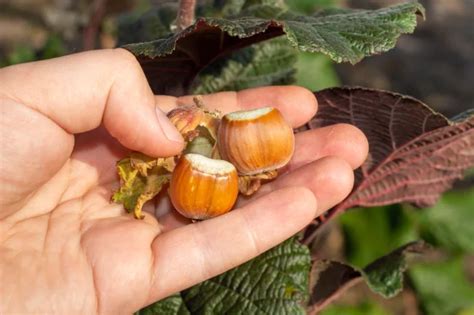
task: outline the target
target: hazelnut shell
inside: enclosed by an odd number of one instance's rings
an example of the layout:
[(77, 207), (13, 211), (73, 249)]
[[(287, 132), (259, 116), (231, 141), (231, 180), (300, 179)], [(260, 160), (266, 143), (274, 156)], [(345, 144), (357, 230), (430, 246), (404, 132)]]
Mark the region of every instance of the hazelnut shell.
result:
[(238, 179), (237, 172), (234, 166), (226, 161), (211, 159), (201, 155), (195, 154), (186, 154), (181, 157), (173, 172), (170, 183), (169, 194), (171, 201), (178, 212), (184, 216), (191, 219), (200, 220), (211, 218), (228, 212), (234, 204), (238, 195)]
[(219, 152), (222, 158), (232, 163), (241, 175), (253, 175), (281, 168), (289, 162), (294, 152), (294, 135), (293, 130), (278, 110), (271, 107), (266, 107), (253, 110), (236, 112), (225, 115), (222, 119), (218, 132), (218, 144)]

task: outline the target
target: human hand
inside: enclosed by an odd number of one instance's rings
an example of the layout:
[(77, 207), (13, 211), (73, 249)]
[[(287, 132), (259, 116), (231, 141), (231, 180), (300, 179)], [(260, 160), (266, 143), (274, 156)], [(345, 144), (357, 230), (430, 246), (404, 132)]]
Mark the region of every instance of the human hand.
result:
[[(124, 49), (87, 52), (41, 62), (31, 63), (0, 69), (0, 279), (0, 313), (120, 314), (133, 312), (157, 300), (228, 270), (260, 254), (301, 230), (314, 218), (339, 202), (350, 192), (353, 182), (352, 170), (363, 162), (368, 150), (366, 138), (356, 128), (348, 125), (337, 125), (300, 133), (296, 137), (296, 151), (284, 174), (264, 187), (249, 200), (239, 200), (237, 209), (217, 218), (192, 224), (172, 210), (166, 200), (156, 207), (147, 209), (158, 216), (147, 214), (144, 220), (136, 220), (125, 212), (121, 205), (110, 203), (111, 191), (119, 186), (114, 164), (132, 149), (154, 156), (168, 156), (178, 154), (183, 146), (182, 139), (163, 113), (182, 103), (190, 103), (190, 97), (153, 96), (136, 59)], [(204, 102), (210, 107), (226, 112), (257, 106), (277, 106), (294, 128), (300, 126), (315, 114), (318, 105), (312, 93), (300, 87), (266, 87), (236, 92), (225, 92), (204, 96)]]

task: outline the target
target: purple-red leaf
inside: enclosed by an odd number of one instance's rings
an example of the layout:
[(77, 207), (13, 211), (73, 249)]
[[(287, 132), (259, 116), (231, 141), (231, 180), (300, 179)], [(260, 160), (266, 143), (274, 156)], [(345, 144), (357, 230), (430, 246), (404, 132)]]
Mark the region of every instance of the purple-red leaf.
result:
[(337, 123), (347, 123), (357, 126), (367, 136), (370, 146), (368, 159), (356, 173), (355, 187), (350, 195), (326, 215), (329, 216), (355, 206), (378, 206), (404, 202), (408, 202), (421, 208), (435, 204), (441, 193), (450, 188), (455, 180), (461, 178), (466, 170), (474, 166), (474, 115), (468, 113), (452, 121), (437, 113), (421, 102), (413, 98), (389, 92), (359, 88), (346, 88), (327, 89), (316, 93), (319, 103), (319, 113), (307, 124), (306, 128), (317, 128)]
[(310, 297), (308, 309), (308, 314), (316, 314), (337, 298), (348, 289), (363, 280), (360, 271), (349, 265), (337, 261), (319, 260), (313, 263), (310, 277)]
[(321, 260), (315, 261), (312, 266), (310, 284), (310, 299), (308, 305), (308, 314), (316, 314), (337, 298), (348, 289), (363, 280), (364, 280), (371, 290), (387, 298), (391, 297), (399, 293), (403, 287), (403, 274), (408, 266), (409, 259), (415, 254), (420, 254), (429, 250), (430, 247), (426, 245), (423, 241), (415, 241), (407, 244), (376, 260), (364, 268), (360, 269), (354, 267), (337, 261)]

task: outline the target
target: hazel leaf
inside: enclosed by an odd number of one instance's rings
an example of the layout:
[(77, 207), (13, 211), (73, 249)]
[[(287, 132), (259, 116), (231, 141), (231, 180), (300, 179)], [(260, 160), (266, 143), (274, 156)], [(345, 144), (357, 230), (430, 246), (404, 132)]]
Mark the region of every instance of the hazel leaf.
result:
[(325, 218), (319, 220), (323, 222), (332, 215), (357, 206), (369, 207), (408, 202), (417, 207), (433, 206), (438, 200), (443, 192), (450, 188), (456, 180), (462, 178), (467, 170), (474, 167), (474, 114), (470, 112), (464, 114), (455, 119), (451, 120), (436, 112), (420, 101), (413, 98), (391, 92), (361, 88), (344, 87), (327, 89), (316, 93), (319, 105), (318, 114), (307, 124), (306, 129), (318, 128), (339, 123), (346, 123), (354, 125), (363, 131), (369, 142), (369, 157), (356, 172), (354, 189), (346, 199), (328, 212)]
[(347, 62), (356, 63), (366, 56), (380, 53), (393, 48), (400, 34), (412, 33), (417, 23), (417, 15), (424, 16), (424, 9), (418, 2), (413, 1), (377, 10), (332, 10), (324, 11), (312, 16), (305, 16), (292, 13), (281, 7), (264, 4), (248, 7), (236, 17), (202, 17), (197, 19), (195, 23), (181, 32), (147, 41), (128, 44), (123, 47), (135, 54), (140, 62), (155, 94), (163, 94), (182, 95), (188, 93), (196, 75), (217, 58), (252, 44), (283, 35), (290, 45), (302, 51), (319, 52), (327, 55), (337, 62)]
[(376, 260), (367, 266), (362, 271), (362, 275), (371, 290), (381, 295), (386, 298), (390, 298), (398, 294), (403, 288), (403, 273), (408, 269), (408, 262), (411, 256), (420, 254), (428, 250), (429, 246), (422, 241), (418, 241), (407, 244), (385, 256), (382, 257)]
[(193, 84), (193, 93), (202, 94), (213, 93), (223, 91), (237, 91), (248, 88), (260, 86), (277, 85), (285, 85), (294, 83), (296, 71), (295, 67), (297, 60), (297, 50), (290, 46), (286, 40), (282, 38), (277, 38), (245, 48), (237, 51), (214, 62), (199, 73)]
[(308, 310), (308, 314), (316, 314), (346, 290), (359, 282), (363, 280), (373, 292), (377, 293), (386, 298), (392, 297), (400, 292), (403, 287), (403, 276), (412, 258), (430, 249), (425, 243), (421, 241), (409, 243), (384, 256), (379, 258), (362, 269), (343, 263), (335, 261), (323, 260), (318, 260), (313, 263), (310, 286), (311, 290), (310, 300)]
[(187, 308), (180, 294), (176, 294), (167, 298), (155, 303), (148, 306), (134, 313), (134, 315), (191, 315), (190, 311)]
[(156, 315), (217, 314), (273, 314), (277, 315), (292, 314), (305, 314), (303, 305), (308, 297), (308, 282), (310, 266), (309, 248), (300, 244), (296, 239), (292, 238), (248, 262), (223, 274), (203, 282), (167, 299), (155, 303), (141, 310), (137, 314)]

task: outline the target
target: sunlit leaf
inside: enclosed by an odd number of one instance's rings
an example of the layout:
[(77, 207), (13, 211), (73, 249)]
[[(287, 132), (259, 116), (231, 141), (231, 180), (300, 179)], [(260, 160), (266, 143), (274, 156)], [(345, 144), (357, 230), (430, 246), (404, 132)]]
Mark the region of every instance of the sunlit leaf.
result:
[(219, 276), (206, 281), (169, 298), (154, 304), (142, 310), (138, 314), (154, 315), (217, 314), (299, 314), (305, 314), (303, 303), (308, 299), (308, 281), (310, 266), (310, 259), (307, 247), (300, 244), (294, 239), (290, 239), (256, 258), (238, 267)]
[(123, 46), (137, 56), (155, 93), (180, 95), (187, 92), (197, 74), (206, 66), (220, 56), (252, 44), (284, 34), (290, 45), (302, 51), (321, 52), (338, 62), (348, 61), (355, 64), (365, 56), (382, 52), (393, 48), (399, 36), (404, 33), (412, 33), (415, 27), (417, 14), (423, 15), (423, 7), (415, 1), (377, 10), (327, 10), (311, 16), (303, 16), (292, 13), (283, 8), (265, 5), (251, 6), (242, 11), (240, 16), (232, 18), (201, 17), (191, 26), (179, 33), (148, 41), (130, 44)]

